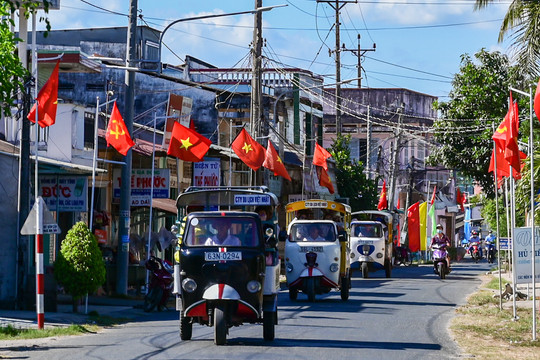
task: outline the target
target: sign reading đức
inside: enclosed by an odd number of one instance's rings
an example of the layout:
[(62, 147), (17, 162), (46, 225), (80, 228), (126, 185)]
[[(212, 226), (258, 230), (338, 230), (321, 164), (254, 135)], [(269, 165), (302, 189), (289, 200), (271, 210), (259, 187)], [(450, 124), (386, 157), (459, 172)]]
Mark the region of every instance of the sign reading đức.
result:
[(213, 187), (220, 186), (220, 160), (215, 158), (205, 158), (205, 160), (200, 162), (194, 163), (193, 174), (193, 186), (198, 187)]
[[(513, 246), (515, 253), (515, 260), (516, 282), (517, 284), (530, 283), (532, 282), (532, 262), (531, 231), (531, 227), (522, 227), (520, 228), (515, 228), (514, 233), (515, 241), (513, 242)], [(540, 228), (535, 227), (535, 273), (536, 271), (535, 277), (536, 281), (540, 281)]]
[[(132, 169), (131, 182), (131, 206), (150, 206), (150, 193), (153, 180), (153, 198), (169, 198), (169, 189), (170, 185), (169, 180), (169, 169), (154, 169), (154, 177), (151, 176), (151, 169)], [(113, 198), (120, 199), (121, 179), (121, 169), (115, 169), (113, 172)]]
[(88, 181), (87, 177), (81, 176), (50, 176), (44, 175), (39, 177), (39, 190), (40, 194), (48, 208), (52, 211), (73, 212), (83, 212), (88, 210), (87, 202), (88, 192)]

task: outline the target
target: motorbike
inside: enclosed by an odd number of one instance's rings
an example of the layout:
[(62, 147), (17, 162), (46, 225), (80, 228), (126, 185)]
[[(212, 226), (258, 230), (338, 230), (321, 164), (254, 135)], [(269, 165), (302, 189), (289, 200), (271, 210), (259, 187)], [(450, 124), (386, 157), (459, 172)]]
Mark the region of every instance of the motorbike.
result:
[(172, 271), (173, 272), (172, 267), (162, 260), (154, 256), (152, 256), (146, 261), (145, 266), (151, 273), (151, 279), (148, 287), (148, 291), (145, 297), (143, 310), (146, 312), (150, 312), (156, 308), (160, 311), (165, 308), (168, 300), (172, 293), (173, 281)]
[(446, 244), (433, 244), (432, 247), (433, 254), (432, 255), (433, 263), (434, 267), (434, 271), (441, 279), (445, 279), (446, 275), (449, 274), (447, 259), (447, 255)]
[(477, 241), (471, 240), (469, 250), (468, 250), (470, 254), (472, 259), (477, 263), (478, 261), (482, 259), (481, 255), (480, 254), (479, 244)]
[(487, 260), (488, 260), (488, 263), (494, 263), (496, 252), (495, 246), (494, 242), (490, 240), (486, 240), (485, 244)]

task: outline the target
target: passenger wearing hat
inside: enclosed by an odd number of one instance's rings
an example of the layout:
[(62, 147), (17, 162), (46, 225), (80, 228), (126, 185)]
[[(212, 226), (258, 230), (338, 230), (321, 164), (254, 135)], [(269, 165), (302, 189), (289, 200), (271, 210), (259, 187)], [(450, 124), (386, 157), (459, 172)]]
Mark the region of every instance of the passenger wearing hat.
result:
[[(437, 234), (432, 238), (431, 242), (430, 247), (434, 245), (434, 244), (445, 245), (450, 248), (450, 241), (448, 237), (443, 233), (443, 227), (441, 224), (437, 224), (436, 228), (437, 230)], [(450, 259), (448, 255), (447, 256), (447, 262), (449, 271), (451, 269), (450, 264)]]

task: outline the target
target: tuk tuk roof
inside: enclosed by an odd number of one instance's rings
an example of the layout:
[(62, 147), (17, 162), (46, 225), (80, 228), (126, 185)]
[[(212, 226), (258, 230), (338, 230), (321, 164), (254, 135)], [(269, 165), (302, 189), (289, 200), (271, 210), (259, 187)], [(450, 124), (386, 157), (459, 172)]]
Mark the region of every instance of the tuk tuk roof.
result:
[(359, 219), (362, 220), (374, 220), (374, 217), (380, 216), (385, 218), (387, 222), (391, 222), (393, 218), (393, 214), (389, 212), (385, 211), (371, 210), (362, 210), (364, 211), (359, 211), (352, 213), (352, 217), (360, 215), (370, 215), (370, 219)]
[(181, 194), (177, 197), (176, 204), (178, 209), (192, 206), (203, 207), (199, 210), (205, 211), (222, 207), (237, 207), (256, 206), (260, 205), (267, 206), (277, 206), (279, 202), (275, 194), (271, 193), (266, 186), (239, 187), (235, 186), (222, 186), (218, 187), (189, 187)]
[(286, 212), (297, 211), (307, 209), (325, 209), (335, 211), (342, 213), (351, 213), (351, 208), (349, 205), (329, 200), (313, 199), (303, 200), (290, 203), (286, 205)]

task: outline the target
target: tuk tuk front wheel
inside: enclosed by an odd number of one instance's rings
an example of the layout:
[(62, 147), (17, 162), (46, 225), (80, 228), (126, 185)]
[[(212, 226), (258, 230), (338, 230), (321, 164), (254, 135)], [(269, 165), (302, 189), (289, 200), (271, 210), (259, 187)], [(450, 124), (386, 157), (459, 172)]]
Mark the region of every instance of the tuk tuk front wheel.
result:
[(369, 269), (368, 266), (367, 262), (363, 262), (361, 266), (362, 276), (364, 279), (368, 278)]
[(306, 282), (305, 287), (309, 302), (314, 302), (315, 300), (315, 279), (314, 277), (310, 277), (306, 279)]
[(226, 318), (226, 314), (224, 309), (220, 307), (216, 307), (214, 310), (214, 343), (217, 345), (224, 345), (226, 342), (227, 329)]
[(297, 299), (298, 291), (297, 289), (289, 289), (289, 299), (291, 300), (295, 300)]
[(191, 323), (189, 318), (183, 316), (183, 314), (181, 310), (180, 313), (180, 336), (181, 340), (191, 340), (192, 334), (192, 323)]
[(263, 337), (265, 341), (273, 341), (275, 337), (275, 322), (276, 312), (272, 311), (264, 311), (263, 314)]
[(347, 301), (349, 299), (350, 287), (350, 277), (343, 277), (341, 283), (341, 298), (343, 301)]

